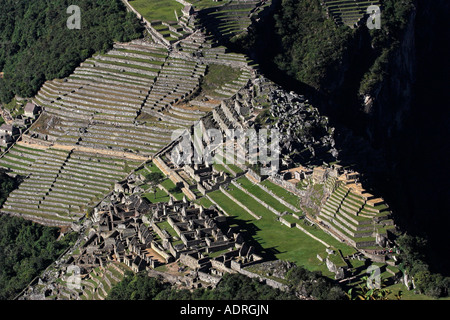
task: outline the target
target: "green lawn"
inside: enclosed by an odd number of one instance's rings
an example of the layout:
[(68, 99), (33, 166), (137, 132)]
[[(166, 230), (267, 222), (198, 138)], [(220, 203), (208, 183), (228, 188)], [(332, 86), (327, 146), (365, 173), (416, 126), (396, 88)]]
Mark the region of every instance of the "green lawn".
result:
[(150, 22), (157, 20), (166, 21), (164, 22), (172, 21), (176, 21), (176, 17), (174, 11), (175, 10), (177, 11), (178, 17), (182, 16), (181, 10), (184, 6), (176, 1), (174, 0), (133, 0), (128, 3), (134, 8), (141, 14)]
[[(255, 247), (256, 251), (270, 258), (274, 258), (296, 262), (299, 265), (303, 265), (310, 270), (320, 270), (326, 275), (331, 277), (332, 275), (327, 269), (325, 264), (319, 261), (316, 257), (317, 252), (324, 251), (325, 246), (307, 235), (297, 228), (289, 228), (276, 221), (277, 216), (260, 205), (250, 201), (245, 201), (242, 194), (246, 196), (247, 200), (251, 198), (238, 190), (230, 190), (229, 192), (239, 200), (243, 202), (257, 214), (263, 217), (259, 220), (256, 220), (248, 213), (227, 197), (221, 191), (214, 191), (208, 195), (231, 215), (232, 215), (230, 225), (234, 224), (239, 225), (241, 230), (245, 230), (247, 241)], [(319, 229), (315, 229), (311, 232), (308, 228), (310, 232), (319, 237), (331, 245), (341, 248), (345, 247), (336, 240)]]
[(290, 212), (294, 211), (285, 206), (276, 199), (262, 189), (257, 185), (254, 184), (244, 176), (237, 180), (237, 182), (241, 184), (241, 186), (264, 202), (280, 212), (284, 212), (285, 211)]
[(219, 190), (209, 193), (208, 195), (223, 208), (226, 212), (228, 214), (232, 216), (235, 215), (241, 217), (243, 218), (241, 219), (246, 219), (250, 220), (254, 219), (250, 214), (234, 202), (232, 201), (220, 191)]
[(208, 199), (209, 198), (203, 197), (198, 201), (204, 208), (209, 208), (209, 207), (214, 204)]
[(213, 168), (217, 170), (218, 171), (224, 172), (230, 174), (228, 175), (232, 175), (223, 165), (218, 163), (214, 163), (213, 166)]
[(200, 85), (202, 90), (202, 93), (206, 95), (218, 95), (214, 90), (219, 89), (226, 83), (230, 83), (234, 80), (237, 80), (241, 73), (239, 69), (223, 65), (213, 64), (209, 64), (205, 76), (202, 80)]
[(142, 196), (152, 203), (167, 202), (170, 200), (169, 196), (165, 191), (158, 188), (156, 188), (157, 192), (156, 191), (156, 196), (153, 192), (153, 190), (149, 190), (151, 191), (147, 193), (144, 193)]
[(175, 198), (177, 200), (182, 200), (184, 195), (182, 191), (171, 191), (176, 187), (175, 184), (168, 178), (162, 182), (161, 185), (167, 189)]
[(406, 287), (401, 283), (400, 283), (386, 287), (387, 289), (391, 290), (392, 293), (388, 296), (388, 298), (396, 300), (395, 295), (397, 295), (400, 290), (402, 294), (402, 296), (401, 300), (450, 300), (450, 297), (448, 297), (436, 299), (432, 297), (421, 294), (415, 294), (413, 290), (408, 291)]
[(204, 9), (206, 8), (218, 6), (223, 4), (225, 2), (218, 2), (211, 0), (190, 0), (189, 2), (197, 9)]
[(178, 235), (174, 229), (172, 228), (168, 222), (169, 221), (165, 221), (163, 222), (157, 223), (157, 225), (162, 231), (163, 229), (165, 230), (173, 237), (178, 237)]
[(232, 195), (235, 198), (242, 203), (250, 210), (254, 213), (259, 216), (264, 216), (272, 218), (275, 218), (276, 216), (274, 213), (260, 204), (254, 199), (240, 190), (236, 187), (230, 184), (228, 188), (229, 188), (228, 193)]
[(244, 171), (241, 168), (234, 164), (230, 164), (226, 163), (228, 167), (232, 170), (237, 174), (241, 173), (242, 172)]
[(277, 185), (266, 179), (260, 183), (267, 188), (279, 197), (286, 201), (288, 203), (299, 209), (299, 199), (296, 195)]

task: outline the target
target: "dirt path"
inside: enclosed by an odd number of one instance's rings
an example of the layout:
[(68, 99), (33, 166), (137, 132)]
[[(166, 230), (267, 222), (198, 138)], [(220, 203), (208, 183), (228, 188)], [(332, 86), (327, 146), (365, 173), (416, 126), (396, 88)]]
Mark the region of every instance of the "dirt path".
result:
[(32, 148), (43, 149), (47, 149), (51, 148), (59, 150), (72, 151), (78, 151), (88, 153), (94, 153), (109, 156), (117, 157), (131, 160), (142, 161), (142, 162), (146, 161), (151, 160), (151, 156), (143, 156), (139, 155), (129, 152), (125, 152), (95, 148), (73, 145), (66, 145), (55, 143), (46, 142), (41, 140), (29, 137), (23, 137), (22, 141), (18, 141), (17, 144)]

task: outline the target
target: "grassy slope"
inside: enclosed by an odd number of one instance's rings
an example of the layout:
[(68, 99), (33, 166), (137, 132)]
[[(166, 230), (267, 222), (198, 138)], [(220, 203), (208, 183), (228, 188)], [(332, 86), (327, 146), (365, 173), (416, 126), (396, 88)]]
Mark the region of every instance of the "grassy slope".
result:
[(131, 6), (132, 6), (149, 21), (159, 20), (167, 22), (168, 21), (176, 21), (176, 17), (174, 11), (176, 10), (179, 18), (182, 15), (181, 10), (184, 6), (174, 0), (134, 0), (129, 2)]
[[(296, 228), (289, 228), (276, 221), (276, 215), (261, 206), (248, 196), (238, 190), (232, 189), (229, 192), (234, 196), (244, 200), (242, 202), (258, 215), (262, 216), (261, 220), (256, 220), (244, 210), (219, 191), (208, 194), (233, 217), (230, 218), (243, 230), (247, 230), (247, 234), (253, 238), (254, 244), (256, 249), (269, 256), (274, 256), (279, 259), (292, 261), (304, 266), (310, 270), (320, 270), (326, 275), (331, 276), (325, 265), (315, 257), (318, 252), (324, 251), (325, 246), (308, 236), (304, 233)], [(343, 245), (333, 238), (320, 230), (310, 227), (308, 231), (322, 239), (331, 245), (342, 250), (344, 255), (350, 253), (353, 249)]]

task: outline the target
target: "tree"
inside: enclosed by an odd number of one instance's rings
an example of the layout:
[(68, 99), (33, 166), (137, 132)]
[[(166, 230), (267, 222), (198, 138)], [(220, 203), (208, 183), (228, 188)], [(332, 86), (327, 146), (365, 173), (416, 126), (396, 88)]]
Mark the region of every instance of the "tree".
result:
[(17, 188), (18, 184), (18, 179), (10, 177), (4, 172), (0, 170), (0, 207), (1, 207), (6, 199), (10, 192), (16, 188)]
[[(362, 283), (355, 287), (349, 290), (346, 295), (351, 300), (388, 300), (388, 295), (392, 293), (389, 289), (383, 288), (382, 287), (378, 288), (374, 287), (375, 288), (369, 288), (367, 281), (369, 277), (365, 276), (361, 278)], [(398, 300), (401, 296), (400, 292), (396, 297)]]
[(251, 279), (241, 274), (226, 274), (219, 283), (215, 289), (204, 289), (202, 288), (193, 290), (181, 289), (180, 290), (174, 289), (168, 284), (163, 282), (156, 278), (151, 278), (143, 273), (133, 275), (131, 272), (127, 273), (122, 281), (114, 286), (106, 299), (113, 300), (254, 300), (295, 299), (295, 296), (289, 293), (285, 293), (261, 283), (254, 279)]
[(156, 200), (156, 189), (159, 184), (163, 181), (164, 177), (160, 172), (152, 172), (146, 176), (146, 178), (150, 183), (152, 188), (153, 188), (154, 197)]
[(48, 227), (20, 218), (3, 215), (0, 218), (0, 299), (12, 299), (36, 276), (59, 256), (59, 255), (76, 241), (78, 235), (75, 233), (67, 234), (62, 240), (57, 241), (59, 234), (58, 228)]
[(413, 279), (417, 290), (421, 293), (435, 298), (448, 296), (448, 292), (450, 280), (450, 277), (445, 277), (440, 274), (433, 274), (430, 270), (428, 265), (425, 261), (425, 253), (427, 249), (427, 243), (425, 239), (417, 236), (415, 237), (407, 234), (403, 234), (397, 238), (396, 242), (400, 249), (400, 253), (399, 257), (402, 265), (405, 270)]

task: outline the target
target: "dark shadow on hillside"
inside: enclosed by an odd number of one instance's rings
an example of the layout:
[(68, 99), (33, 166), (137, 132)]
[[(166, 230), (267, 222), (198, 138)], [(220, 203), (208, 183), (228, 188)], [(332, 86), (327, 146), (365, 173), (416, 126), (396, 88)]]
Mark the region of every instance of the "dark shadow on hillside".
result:
[(245, 220), (239, 219), (235, 216), (227, 217), (227, 223), (235, 228), (240, 231), (245, 241), (249, 246), (253, 246), (255, 249), (255, 253), (262, 256), (264, 260), (274, 260), (277, 258), (274, 256), (280, 252), (274, 247), (268, 248), (261, 247), (263, 246), (258, 242), (261, 238), (257, 237), (257, 232), (261, 230), (261, 229), (254, 225), (251, 220)]
[[(429, 243), (427, 258), (433, 270), (448, 276), (450, 261), (447, 255), (443, 255), (448, 238), (449, 217), (445, 201), (449, 195), (450, 172), (447, 165), (449, 152), (448, 145), (449, 127), (448, 96), (448, 46), (442, 46), (448, 41), (449, 34), (440, 31), (446, 29), (446, 19), (449, 6), (447, 2), (441, 1), (434, 2), (418, 1), (417, 14), (414, 33), (417, 61), (413, 61), (410, 67), (417, 68), (416, 79), (411, 79), (415, 86), (411, 89), (412, 101), (404, 110), (399, 110), (402, 93), (395, 90), (395, 83), (384, 89), (384, 94), (380, 98), (374, 114), (364, 113), (357, 94), (364, 73), (373, 61), (374, 57), (371, 49), (367, 30), (359, 30), (357, 40), (361, 42), (352, 43), (352, 56), (343, 82), (337, 89), (327, 94), (322, 93), (309, 86), (294, 79), (278, 68), (273, 59), (279, 52), (279, 44), (274, 31), (274, 19), (269, 17), (257, 26), (255, 42), (247, 53), (258, 63), (261, 71), (264, 75), (287, 90), (292, 90), (303, 95), (324, 115), (329, 116), (331, 126), (335, 127), (335, 140), (339, 155), (340, 164), (360, 172), (362, 176), (362, 183), (369, 192), (384, 198), (392, 210), (396, 223), (402, 231), (427, 239)], [(402, 62), (406, 62), (400, 54), (390, 68), (390, 77), (402, 78)]]

